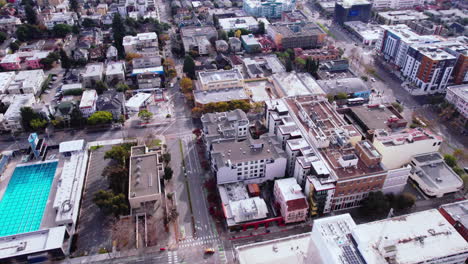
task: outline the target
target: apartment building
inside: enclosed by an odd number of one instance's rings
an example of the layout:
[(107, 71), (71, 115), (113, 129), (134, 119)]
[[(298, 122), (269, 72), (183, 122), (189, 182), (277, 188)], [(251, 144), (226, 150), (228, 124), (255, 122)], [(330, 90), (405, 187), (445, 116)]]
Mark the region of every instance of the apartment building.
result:
[(125, 80), (125, 63), (123, 62), (111, 62), (106, 65), (106, 80), (108, 83), (112, 83), (114, 84), (120, 82), (124, 82)]
[(78, 20), (75, 12), (61, 12), (59, 13), (52, 13), (48, 15), (45, 19), (44, 23), (46, 27), (50, 30), (56, 25), (61, 24), (66, 24), (71, 26), (75, 25), (76, 21)]
[(218, 184), (237, 182), (241, 181), (245, 183), (261, 183), (265, 181), (284, 177), (286, 166), (286, 155), (274, 139), (267, 137), (262, 137), (259, 139), (247, 139), (243, 141), (221, 142), (212, 144), (212, 149), (210, 154), (211, 160), (212, 172), (216, 175)]
[(17, 70), (21, 69), (21, 60), (17, 53), (13, 53), (15, 54), (6, 54), (5, 57), (2, 58), (0, 62), (0, 67), (5, 70)]
[(123, 46), (126, 54), (130, 53), (134, 53), (139, 54), (143, 56), (153, 56), (159, 53), (158, 39), (158, 35), (154, 32), (148, 32), (146, 33), (140, 33), (135, 36), (125, 36), (123, 39)]
[(246, 16), (242, 17), (220, 18), (218, 21), (220, 27), (226, 32), (228, 32), (232, 30), (243, 29), (255, 32), (258, 30), (258, 23), (259, 23), (254, 17), (250, 16)]
[(14, 81), (16, 73), (14, 72), (1, 72), (0, 75), (0, 94), (6, 94), (8, 90), (9, 85)]
[(424, 0), (373, 0), (372, 3), (373, 8), (378, 9), (376, 10), (389, 9), (409, 9), (413, 8), (417, 6), (420, 6), (424, 4)]
[(87, 118), (93, 114), (96, 110), (96, 105), (98, 98), (96, 91), (96, 90), (91, 89), (89, 90), (85, 90), (82, 95), (80, 102), (79, 108), (83, 116), (83, 117)]
[(447, 86), (452, 74), (456, 61), (456, 57), (432, 44), (414, 44), (409, 47), (406, 56), (406, 61), (401, 71), (402, 75), (416, 85), (409, 88), (409, 92), (414, 95), (421, 95), (439, 93), (443, 92)]
[(296, 4), (296, 0), (270, 0), (266, 1), (256, 0), (243, 0), (243, 10), (248, 14), (256, 17), (277, 18), (281, 17), (282, 12), (294, 10)]
[(18, 132), (23, 130), (21, 119), (21, 107), (28, 107), (32, 106), (35, 102), (35, 98), (33, 94), (29, 93), (27, 94), (15, 94), (13, 99), (7, 110), (4, 114), (0, 114), (0, 129), (4, 131), (11, 132)]
[(83, 86), (87, 88), (91, 88), (96, 82), (101, 81), (103, 80), (104, 76), (104, 67), (103, 63), (96, 63), (94, 64), (90, 64), (86, 65), (86, 67), (85, 71), (81, 74)]
[(301, 188), (299, 184), (297, 184), (296, 179), (291, 177), (283, 179), (275, 180), (273, 193), (275, 198), (275, 203), (279, 208), (283, 217), (285, 223), (289, 223), (302, 222), (306, 220), (308, 213), (308, 209), (309, 209), (306, 197), (303, 193)]
[(429, 17), (422, 12), (419, 12), (415, 10), (395, 10), (397, 11), (379, 12), (377, 16), (377, 20), (382, 24), (387, 25), (410, 24), (408, 23), (413, 22), (417, 23), (421, 21), (423, 21), (429, 18)]
[(8, 88), (8, 93), (13, 94), (23, 94), (30, 93), (34, 95), (40, 92), (43, 84), (46, 79), (43, 69), (39, 70), (35, 70), (23, 71), (18, 71), (13, 82), (11, 82)]
[(198, 72), (197, 90), (205, 91), (226, 89), (233, 88), (244, 88), (244, 79), (239, 69), (234, 68), (230, 70), (202, 71)]
[(203, 134), (203, 139), (207, 152), (212, 150), (212, 144), (216, 142), (227, 141), (235, 141), (242, 140), (247, 138), (249, 134), (249, 121), (247, 117), (246, 113), (239, 109), (236, 109), (231, 111), (226, 112), (210, 113), (205, 114), (201, 117), (201, 121), (203, 126), (202, 132)]
[(275, 23), (268, 25), (266, 31), (269, 36), (273, 39), (277, 47), (281, 49), (298, 48), (317, 48), (321, 47), (325, 44), (325, 40), (326, 34), (318, 25), (312, 22), (306, 22), (303, 21), (299, 22), (281, 22)]
[(218, 36), (217, 30), (212, 26), (206, 26), (198, 27), (192, 26), (189, 26), (181, 28), (180, 33), (182, 40), (185, 52), (188, 53), (191, 51), (196, 52), (200, 55), (205, 55), (209, 54), (212, 50), (212, 46), (209, 40), (217, 40)]
[(446, 97), (445, 97), (447, 101), (454, 105), (456, 109), (460, 114), (455, 120), (455, 125), (461, 133), (468, 131), (467, 125), (468, 123), (468, 83), (463, 85), (449, 86), (447, 89)]

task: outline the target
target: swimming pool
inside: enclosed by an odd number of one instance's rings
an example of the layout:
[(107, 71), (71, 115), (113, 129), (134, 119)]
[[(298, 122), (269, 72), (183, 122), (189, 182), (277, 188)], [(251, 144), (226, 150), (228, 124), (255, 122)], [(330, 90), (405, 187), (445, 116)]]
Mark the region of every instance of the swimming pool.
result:
[(0, 202), (0, 237), (39, 230), (53, 180), (58, 163), (58, 161), (50, 162), (16, 167), (5, 192)]

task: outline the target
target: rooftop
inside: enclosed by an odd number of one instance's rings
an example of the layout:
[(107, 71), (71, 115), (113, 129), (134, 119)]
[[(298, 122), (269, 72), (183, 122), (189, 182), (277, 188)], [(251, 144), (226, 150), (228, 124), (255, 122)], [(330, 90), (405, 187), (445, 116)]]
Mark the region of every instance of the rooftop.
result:
[(307, 73), (284, 72), (273, 74), (273, 79), (277, 85), (278, 85), (285, 97), (291, 97), (309, 95), (324, 95), (325, 93), (319, 85), (311, 75)]
[(383, 247), (379, 243), (384, 243), (386, 248), (392, 247), (395, 255), (395, 263), (401, 264), (420, 263), (436, 259), (440, 257), (460, 254), (468, 252), (468, 244), (447, 220), (435, 209), (430, 210), (359, 225), (353, 230), (352, 235), (355, 240), (362, 255), (367, 263), (389, 263), (383, 258), (383, 254), (379, 248)]
[(5, 93), (10, 83), (14, 80), (16, 72), (15, 74), (14, 70), (13, 72), (0, 72), (0, 93)]
[[(390, 124), (398, 122), (404, 124), (403, 128), (408, 123), (403, 118), (392, 106), (380, 105), (363, 105), (361, 106), (355, 106), (350, 108), (353, 118), (356, 118), (357, 124), (365, 127), (362, 127), (369, 130), (384, 129), (388, 129)], [(362, 131), (366, 133), (368, 131)]]
[(106, 74), (107, 76), (114, 75), (125, 74), (125, 63), (123, 62), (115, 62), (107, 64), (106, 69)]
[(241, 29), (241, 28), (245, 29), (249, 29), (251, 27), (255, 27), (259, 26), (257, 21), (254, 17), (250, 16), (246, 16), (244, 17), (240, 17), (224, 18), (220, 18), (218, 24), (219, 22), (220, 27), (226, 30), (237, 29)]
[(82, 108), (88, 108), (92, 107), (96, 104), (97, 98), (97, 94), (96, 90), (90, 89), (84, 91), (81, 98), (79, 107)]
[(365, 0), (343, 0), (343, 1), (336, 2), (340, 4), (345, 8), (351, 8), (352, 6), (359, 5), (370, 5), (371, 3), (369, 1)]
[(96, 63), (94, 64), (90, 64), (86, 65), (86, 68), (84, 73), (82, 73), (83, 78), (89, 77), (102, 76), (102, 75), (104, 71), (104, 67), (103, 63)]
[(414, 43), (414, 44), (421, 43), (432, 43), (439, 42), (445, 39), (440, 36), (432, 35), (420, 35), (404, 24), (399, 24), (397, 25), (381, 25), (382, 29), (389, 31), (390, 33), (399, 38), (404, 42), (409, 44)]
[(32, 101), (32, 102), (36, 101), (34, 99), (34, 95), (32, 94), (14, 94), (14, 99), (4, 114), (4, 118), (8, 120), (9, 119), (13, 119), (20, 118), (21, 114), (21, 113), (20, 109), (24, 106)]
[[(141, 197), (158, 194), (161, 192), (159, 182), (162, 175), (162, 165), (159, 161), (160, 152), (149, 152), (145, 146), (133, 146), (131, 152), (129, 174), (129, 197), (132, 198)], [(143, 151), (136, 151), (143, 148)]]
[(432, 60), (447, 60), (452, 59), (450, 60), (455, 60), (456, 58), (455, 56), (442, 49), (438, 48), (437, 45), (431, 44), (415, 44), (411, 47), (423, 55), (431, 59)]
[(458, 96), (462, 101), (467, 102), (468, 100), (468, 84), (461, 84), (463, 85), (459, 85), (451, 86), (447, 87), (447, 90), (452, 92)]
[(59, 153), (69, 152), (78, 151), (82, 151), (84, 148), (85, 141), (82, 139), (81, 140), (77, 140), (62, 142), (59, 145)]
[(241, 40), (247, 45), (260, 45), (259, 41), (257, 40), (253, 34), (249, 34), (247, 35), (243, 35), (241, 36)]
[(407, 129), (395, 133), (391, 133), (385, 130), (379, 129), (375, 131), (375, 140), (382, 142), (386, 146), (394, 146), (406, 144), (410, 144), (416, 141), (430, 140), (437, 139), (443, 141), (441, 137), (434, 134), (430, 131), (426, 129), (418, 128), (413, 129)]
[(194, 98), (196, 103), (203, 104), (228, 101), (235, 100), (248, 100), (249, 96), (246, 93), (244, 88), (240, 87), (238, 88), (232, 88), (217, 90), (202, 91), (198, 90), (194, 90)]
[(413, 10), (399, 10), (397, 11), (379, 12), (379, 16), (380, 16), (388, 20), (393, 20), (402, 22), (406, 21), (415, 20), (424, 20), (430, 18), (422, 12), (420, 12)]
[(126, 107), (131, 108), (138, 108), (146, 102), (151, 96), (151, 94), (147, 93), (137, 93), (128, 100), (127, 101), (125, 104)]
[(246, 113), (239, 109), (236, 109), (231, 111), (225, 112), (210, 113), (204, 114), (201, 118), (202, 123), (203, 127), (204, 136), (206, 140), (216, 138), (235, 138), (237, 135), (237, 130), (239, 126), (247, 126), (249, 123)]
[(457, 202), (443, 205), (441, 205), (440, 209), (442, 209), (446, 212), (456, 221), (460, 222), (463, 226), (464, 228), (468, 228), (468, 200), (465, 200)]
[(344, 92), (348, 94), (353, 93), (359, 92), (370, 91), (370, 89), (364, 82), (361, 78), (353, 77), (355, 78), (348, 78), (329, 80), (321, 80), (317, 81), (320, 86), (325, 93), (328, 94), (336, 95), (337, 93)]
[(362, 37), (365, 40), (375, 40), (380, 38), (380, 35), (382, 31), (382, 29), (379, 25), (375, 25), (367, 23), (367, 24), (361, 21), (349, 21), (344, 23), (345, 25), (349, 27)]
[(239, 69), (233, 69), (231, 70), (224, 70), (210, 71), (206, 71), (198, 72), (198, 78), (201, 83), (206, 84), (216, 82), (223, 82), (236, 81), (243, 80), (242, 74), (240, 73)]
[(280, 34), (284, 37), (313, 36), (322, 34), (326, 34), (318, 25), (312, 22), (306, 22), (303, 21), (299, 22), (280, 22), (269, 25), (269, 28)]
[(13, 53), (15, 54), (6, 54), (3, 58), (0, 63), (4, 64), (7, 63), (19, 63), (19, 57), (17, 53)]

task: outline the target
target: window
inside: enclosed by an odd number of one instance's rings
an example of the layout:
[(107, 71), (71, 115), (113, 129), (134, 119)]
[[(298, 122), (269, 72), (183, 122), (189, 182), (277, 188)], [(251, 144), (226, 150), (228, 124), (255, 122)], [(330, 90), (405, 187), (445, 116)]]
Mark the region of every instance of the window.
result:
[(238, 172), (237, 175), (240, 176), (242, 175), (242, 172)]

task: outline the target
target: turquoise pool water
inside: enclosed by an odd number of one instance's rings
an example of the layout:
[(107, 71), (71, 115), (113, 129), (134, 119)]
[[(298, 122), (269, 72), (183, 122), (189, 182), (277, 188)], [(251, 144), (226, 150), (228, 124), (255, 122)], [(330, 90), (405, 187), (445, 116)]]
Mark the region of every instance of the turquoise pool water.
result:
[(47, 162), (38, 164), (16, 167), (5, 192), (0, 202), (0, 237), (39, 230), (51, 187), (58, 163), (59, 162)]

